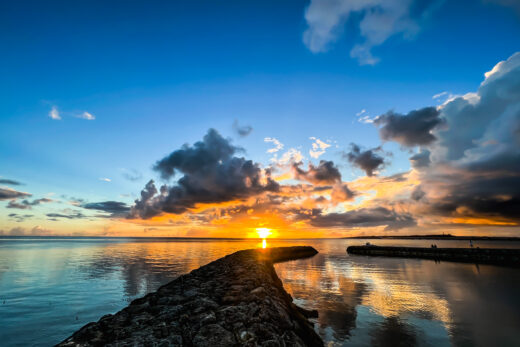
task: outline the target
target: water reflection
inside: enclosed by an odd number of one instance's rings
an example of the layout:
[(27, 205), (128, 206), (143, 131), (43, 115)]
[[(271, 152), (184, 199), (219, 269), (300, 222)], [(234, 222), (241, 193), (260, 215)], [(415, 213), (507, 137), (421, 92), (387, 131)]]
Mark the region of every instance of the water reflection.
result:
[(319, 311), (318, 328), (321, 335), (333, 345), (391, 345), (395, 342), (399, 345), (519, 345), (520, 337), (516, 327), (520, 325), (519, 314), (520, 302), (515, 294), (520, 287), (520, 275), (518, 270), (491, 266), (477, 267), (471, 264), (441, 263), (425, 260), (345, 256), (343, 247), (328, 245), (327, 250), (309, 261), (297, 261), (275, 265), (289, 292), (297, 299), (299, 304)]
[(389, 258), (351, 257), (346, 254), (347, 240), (310, 240), (294, 241), (266, 240), (234, 241), (144, 240), (40, 241), (0, 241), (0, 338), (4, 345), (54, 344), (84, 324), (126, 306), (128, 301), (152, 291), (180, 275), (236, 250), (252, 248), (311, 244), (321, 252), (313, 258), (277, 264), (276, 269), (287, 290), (299, 305), (319, 310), (316, 329), (330, 345), (392, 345), (395, 341), (401, 345), (517, 345), (520, 340), (520, 302), (517, 294), (520, 287), (520, 272), (514, 269), (486, 266), (478, 268), (471, 264), (439, 263), (423, 260)]

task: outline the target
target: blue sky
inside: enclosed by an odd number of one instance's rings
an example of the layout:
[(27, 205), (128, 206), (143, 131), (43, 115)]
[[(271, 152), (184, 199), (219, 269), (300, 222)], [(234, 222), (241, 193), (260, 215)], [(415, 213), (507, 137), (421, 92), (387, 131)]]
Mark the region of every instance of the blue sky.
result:
[[(50, 193), (92, 201), (115, 200), (131, 204), (149, 178), (159, 178), (151, 168), (155, 162), (184, 144), (199, 141), (211, 127), (246, 150), (247, 157), (266, 166), (271, 163), (270, 144), (264, 142), (264, 137), (274, 137), (285, 145), (284, 149), (295, 148), (301, 151), (307, 160), (317, 163), (308, 153), (314, 136), (332, 145), (320, 159), (334, 160), (345, 180), (354, 180), (364, 172), (351, 166), (341, 155), (353, 142), (368, 150), (382, 144), (377, 127), (359, 121), (357, 114), (363, 110), (371, 119), (390, 110), (403, 113), (426, 106), (439, 106), (445, 99), (433, 100), (433, 95), (443, 92), (460, 95), (477, 90), (486, 72), (519, 50), (520, 12), (513, 6), (504, 6), (492, 1), (466, 0), (461, 1), (395, 1), (397, 8), (412, 8), (435, 4), (423, 18), (409, 16), (417, 27), (412, 31), (387, 33), (387, 38), (371, 47), (371, 54), (378, 59), (377, 63), (367, 65), (350, 54), (352, 47), (366, 40), (360, 24), (364, 11), (355, 11), (334, 30), (334, 37), (321, 52), (314, 52), (303, 37), (309, 26), (310, 1), (226, 1), (152, 2), (132, 1), (111, 2), (101, 1), (13, 1), (0, 4), (0, 92), (3, 96), (0, 105), (0, 176), (25, 183), (17, 188), (38, 198)], [(390, 175), (411, 169), (407, 158), (414, 149), (402, 149), (399, 143), (385, 142), (383, 149), (394, 154), (380, 175)], [(22, 223), (27, 229), (39, 224), (51, 230), (53, 225), (44, 216), (51, 207), (39, 207), (32, 219)], [(19, 225), (6, 216), (13, 211), (0, 202), (1, 228), (8, 229)], [(240, 137), (233, 130), (233, 121), (254, 128), (248, 137)], [(54, 106), (59, 112), (60, 120), (51, 119), (48, 114)], [(124, 179), (125, 172), (141, 178), (134, 180)], [(82, 119), (85, 111), (94, 116), (93, 120)], [(50, 203), (53, 209), (64, 208)]]

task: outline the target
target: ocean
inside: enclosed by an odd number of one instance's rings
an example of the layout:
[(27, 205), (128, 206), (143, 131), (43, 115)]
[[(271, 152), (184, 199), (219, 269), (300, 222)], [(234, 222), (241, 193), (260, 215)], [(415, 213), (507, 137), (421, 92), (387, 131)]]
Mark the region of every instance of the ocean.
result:
[[(268, 240), (267, 247), (298, 245), (314, 246), (320, 253), (312, 258), (276, 264), (275, 268), (286, 289), (300, 306), (318, 310), (320, 316), (313, 320), (316, 329), (328, 346), (405, 345), (416, 346), (520, 346), (520, 270), (514, 268), (413, 259), (350, 256), (345, 252), (348, 246), (365, 244), (367, 240), (357, 239), (289, 240)], [(108, 313), (115, 313), (134, 299), (140, 297), (177, 277), (234, 251), (263, 246), (260, 240), (240, 240), (141, 238), (86, 238), (0, 237), (0, 346), (48, 346), (60, 342), (82, 326)], [(439, 247), (468, 247), (468, 241), (399, 240), (368, 240), (375, 245), (428, 246), (434, 242)], [(472, 242), (480, 247), (520, 248), (520, 242), (490, 241)]]

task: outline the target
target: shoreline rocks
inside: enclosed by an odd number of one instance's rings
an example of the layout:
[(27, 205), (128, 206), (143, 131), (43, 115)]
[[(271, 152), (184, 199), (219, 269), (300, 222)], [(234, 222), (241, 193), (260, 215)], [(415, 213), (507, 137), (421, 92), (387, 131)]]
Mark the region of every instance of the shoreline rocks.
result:
[(103, 316), (99, 321), (87, 324), (57, 346), (319, 346), (323, 346), (323, 342), (307, 318), (317, 316), (317, 312), (299, 308), (292, 302), (292, 298), (284, 289), (281, 281), (276, 274), (273, 263), (313, 256), (318, 253), (314, 248), (301, 246), (245, 250), (228, 255), (180, 277), (161, 287), (157, 291), (135, 300), (128, 306), (114, 315)]

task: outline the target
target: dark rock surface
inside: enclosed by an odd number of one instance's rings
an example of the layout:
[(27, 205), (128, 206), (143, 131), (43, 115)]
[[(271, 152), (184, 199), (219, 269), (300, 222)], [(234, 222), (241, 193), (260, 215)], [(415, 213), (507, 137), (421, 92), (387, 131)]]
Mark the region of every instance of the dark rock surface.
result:
[(307, 311), (299, 308), (292, 303), (292, 298), (285, 290), (273, 267), (273, 263), (312, 256), (318, 252), (312, 247), (284, 247), (280, 248), (244, 250), (226, 256), (178, 278), (142, 298), (134, 300), (129, 306), (115, 314), (103, 316), (99, 321), (87, 324), (57, 346), (265, 346), (323, 346), (323, 342), (316, 333), (306, 317), (316, 316), (316, 312)]
[(417, 258), (428, 259), (440, 261), (449, 261), (469, 263), (498, 265), (514, 267), (520, 267), (520, 249), (477, 248), (443, 248), (409, 247), (379, 246), (370, 245), (366, 246), (351, 246), (347, 248), (347, 253), (359, 255), (380, 256), (394, 257)]

